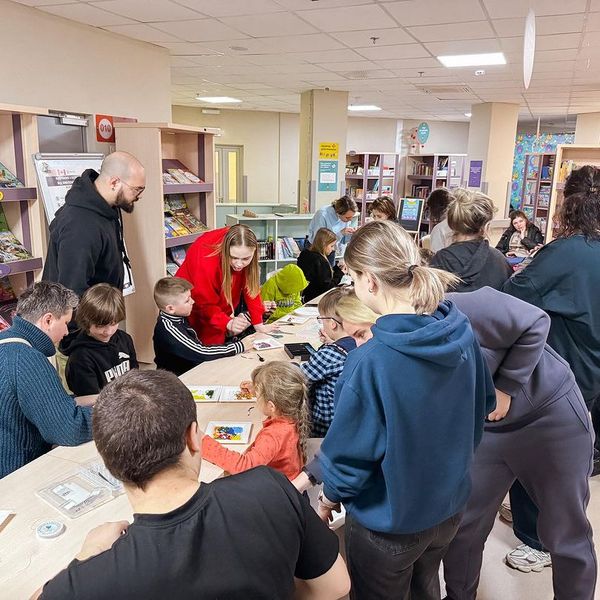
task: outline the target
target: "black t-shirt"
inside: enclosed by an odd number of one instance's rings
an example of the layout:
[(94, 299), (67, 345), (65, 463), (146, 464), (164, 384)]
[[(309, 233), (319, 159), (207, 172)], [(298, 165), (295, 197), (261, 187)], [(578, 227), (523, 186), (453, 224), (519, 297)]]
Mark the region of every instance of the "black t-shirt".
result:
[(305, 498), (301, 496), (283, 475), (267, 467), (258, 467), (243, 473), (202, 485), (190, 500), (174, 511), (162, 515), (136, 514), (127, 532), (107, 551), (84, 561), (73, 560), (69, 566), (44, 586), (42, 600), (73, 598), (80, 600), (121, 599), (134, 600), (166, 599), (280, 600), (293, 597), (295, 576), (301, 579), (312, 579), (327, 573), (338, 556), (338, 538), (322, 523)]

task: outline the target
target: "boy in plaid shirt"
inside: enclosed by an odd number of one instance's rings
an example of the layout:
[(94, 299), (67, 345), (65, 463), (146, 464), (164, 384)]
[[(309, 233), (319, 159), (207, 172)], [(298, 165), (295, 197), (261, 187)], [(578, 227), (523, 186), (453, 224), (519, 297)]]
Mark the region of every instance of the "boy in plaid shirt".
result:
[(310, 384), (311, 427), (311, 437), (324, 437), (328, 430), (333, 418), (334, 407), (333, 402), (336, 383), (343, 369), (348, 352), (357, 347), (354, 339), (346, 334), (342, 327), (342, 321), (336, 311), (337, 304), (342, 297), (348, 293), (346, 288), (335, 288), (321, 298), (318, 306), (320, 323), (327, 343), (323, 344), (310, 358), (307, 362), (303, 363), (300, 367)]

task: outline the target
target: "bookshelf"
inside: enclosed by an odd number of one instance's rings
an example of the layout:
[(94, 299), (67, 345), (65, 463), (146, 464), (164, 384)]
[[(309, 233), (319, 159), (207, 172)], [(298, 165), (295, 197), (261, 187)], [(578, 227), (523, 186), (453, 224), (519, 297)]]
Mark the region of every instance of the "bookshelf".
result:
[(524, 178), (520, 208), (526, 214), (529, 220), (539, 227), (545, 239), (547, 233), (549, 208), (552, 188), (552, 181), (556, 156), (554, 153), (532, 153), (525, 156)]
[(399, 154), (389, 153), (357, 153), (353, 152), (346, 155), (345, 184), (342, 193), (350, 196), (356, 201), (360, 212), (360, 221), (362, 225), (368, 215), (368, 205), (379, 196), (390, 196), (397, 208), (398, 202), (398, 188)]
[[(406, 160), (404, 191), (404, 197), (411, 198), (427, 198), (433, 189), (444, 187), (451, 189), (461, 186), (465, 177), (466, 154), (447, 154), (429, 154), (407, 155)], [(430, 223), (427, 203), (425, 203), (421, 225), (421, 234), (428, 234), (436, 223)]]
[[(304, 243), (313, 214), (263, 214), (256, 217), (247, 217), (240, 215), (227, 215), (226, 225), (231, 226), (237, 224), (243, 224), (252, 229), (259, 241), (259, 251), (263, 249), (262, 256), (259, 260), (261, 284), (266, 280), (268, 273), (282, 268), (288, 264), (296, 264), (297, 256), (284, 258), (279, 254), (276, 241), (285, 237), (295, 239), (301, 251)], [(272, 244), (270, 253), (268, 246), (262, 244)]]
[[(215, 208), (213, 164), (214, 150), (213, 134), (220, 133), (218, 129), (193, 127), (167, 123), (119, 123), (115, 125), (116, 149), (129, 152), (138, 158), (146, 169), (146, 188), (134, 212), (124, 217), (124, 237), (131, 263), (136, 292), (126, 298), (127, 319), (126, 324), (127, 330), (133, 337), (139, 361), (151, 363), (154, 358), (152, 335), (157, 312), (153, 298), (153, 288), (156, 281), (167, 275), (167, 258), (174, 246), (187, 246), (195, 241), (204, 231), (168, 237), (165, 231), (165, 198), (172, 198), (176, 195), (184, 199), (191, 215), (210, 229), (215, 229)], [(180, 164), (201, 179), (200, 183), (163, 183), (163, 173), (168, 168), (175, 168)]]
[(555, 218), (557, 211), (563, 200), (564, 185), (567, 178), (571, 171), (586, 165), (590, 165), (600, 168), (600, 147), (597, 146), (585, 145), (558, 144), (556, 151), (555, 166), (552, 181), (552, 187), (549, 204), (547, 221), (548, 225), (545, 240), (546, 244), (556, 237)]
[(0, 205), (9, 229), (31, 255), (30, 257), (0, 263), (0, 277), (7, 277), (11, 287), (17, 297), (39, 276), (43, 265), (43, 257), (47, 245), (44, 211), (38, 196), (35, 170), (31, 156), (39, 150), (38, 144), (37, 115), (49, 114), (47, 109), (0, 104), (0, 162), (23, 183), (24, 187), (0, 188)]

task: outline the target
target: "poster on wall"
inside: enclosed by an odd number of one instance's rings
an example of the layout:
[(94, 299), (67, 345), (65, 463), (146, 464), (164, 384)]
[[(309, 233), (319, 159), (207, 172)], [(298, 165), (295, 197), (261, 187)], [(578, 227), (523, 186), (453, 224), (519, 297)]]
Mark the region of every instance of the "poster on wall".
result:
[(319, 160), (319, 168), (318, 191), (337, 191), (338, 164), (338, 160)]
[(483, 160), (478, 160), (476, 161), (470, 161), (469, 166), (468, 187), (479, 188), (481, 187), (482, 170)]
[[(34, 163), (38, 182), (38, 186), (44, 206), (48, 224), (52, 222), (58, 209), (64, 205), (66, 196), (76, 178), (80, 176), (86, 169), (93, 169), (99, 173), (104, 156), (103, 154), (47, 154), (38, 153), (33, 155)], [(123, 295), (128, 295), (136, 291), (130, 268), (124, 264), (124, 272), (125, 278), (123, 290)]]
[(339, 156), (339, 144), (335, 142), (323, 142), (319, 144), (319, 160), (338, 160)]

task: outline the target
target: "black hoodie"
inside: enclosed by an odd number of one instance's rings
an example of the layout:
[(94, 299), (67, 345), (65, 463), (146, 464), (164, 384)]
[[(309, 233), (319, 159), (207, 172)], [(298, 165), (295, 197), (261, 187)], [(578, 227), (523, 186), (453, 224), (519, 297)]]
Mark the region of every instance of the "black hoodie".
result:
[(61, 351), (68, 356), (65, 375), (70, 389), (76, 396), (97, 394), (106, 384), (134, 368), (139, 368), (132, 338), (125, 331), (117, 330), (107, 343), (97, 340), (81, 331), (73, 339), (65, 338), (67, 342), (61, 347)]
[(507, 279), (511, 276), (512, 271), (504, 256), (499, 250), (490, 247), (487, 240), (473, 240), (453, 243), (448, 247), (437, 252), (430, 261), (430, 266), (448, 271), (458, 276), (463, 281), (452, 291), (461, 292), (473, 291), (486, 286), (499, 290)]
[(99, 174), (95, 170), (87, 169), (74, 182), (66, 197), (64, 206), (59, 209), (50, 225), (50, 238), (47, 256), (42, 279), (60, 283), (80, 295), (93, 285), (99, 283), (107, 283), (120, 290), (123, 288), (124, 272), (123, 262), (129, 263), (124, 250), (120, 209), (111, 207), (96, 189), (94, 183)]

